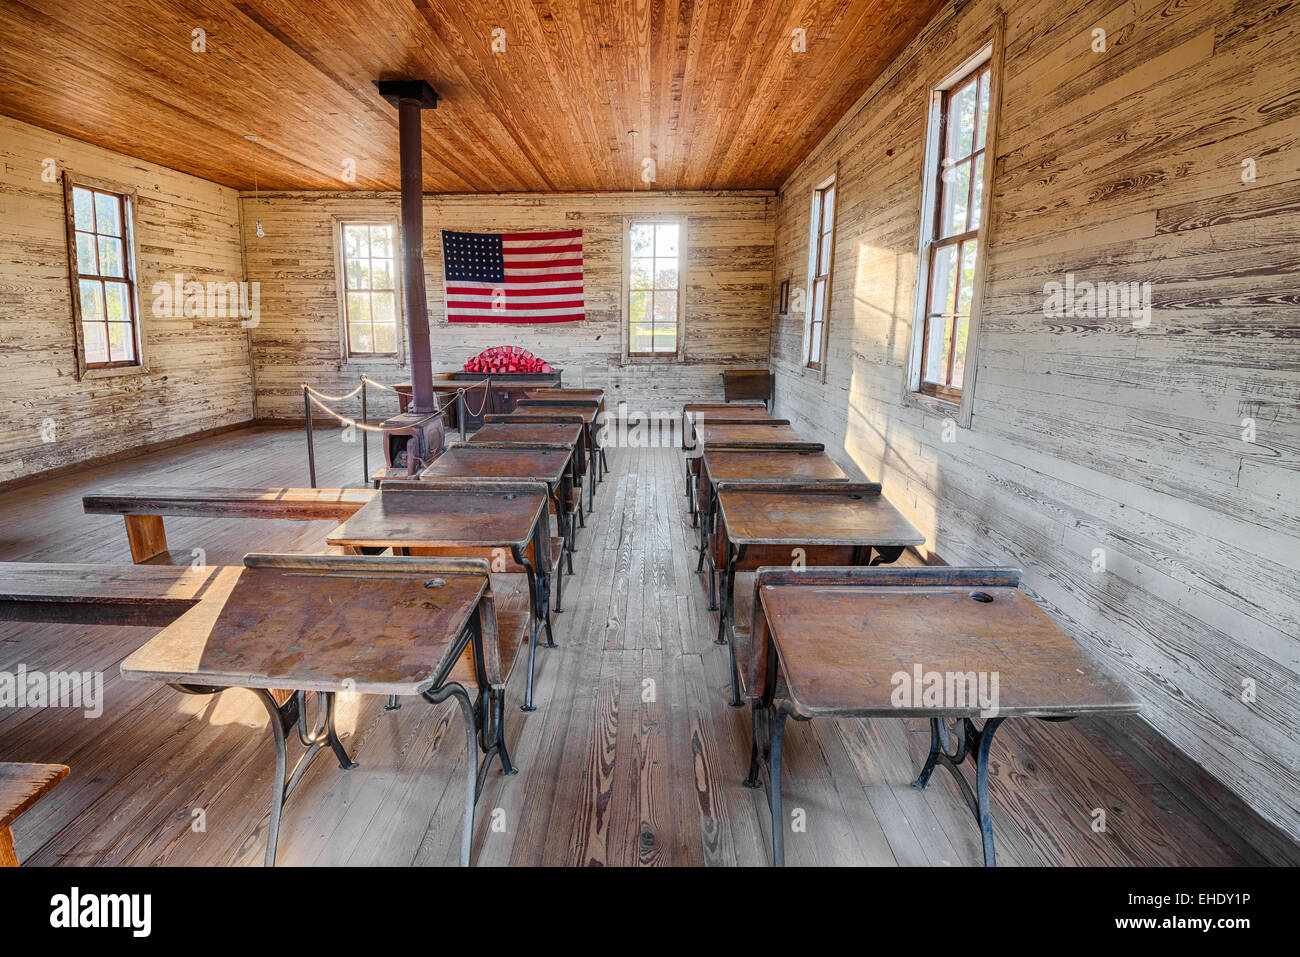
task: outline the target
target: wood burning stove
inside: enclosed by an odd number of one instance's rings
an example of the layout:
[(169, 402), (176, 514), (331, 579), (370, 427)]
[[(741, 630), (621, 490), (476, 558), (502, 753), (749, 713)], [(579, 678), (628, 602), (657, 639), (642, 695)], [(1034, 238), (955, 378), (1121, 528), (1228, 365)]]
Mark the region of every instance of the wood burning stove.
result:
[(390, 418), (383, 423), (384, 449), (389, 478), (415, 478), (445, 449), (446, 431), (441, 414), (406, 412)]

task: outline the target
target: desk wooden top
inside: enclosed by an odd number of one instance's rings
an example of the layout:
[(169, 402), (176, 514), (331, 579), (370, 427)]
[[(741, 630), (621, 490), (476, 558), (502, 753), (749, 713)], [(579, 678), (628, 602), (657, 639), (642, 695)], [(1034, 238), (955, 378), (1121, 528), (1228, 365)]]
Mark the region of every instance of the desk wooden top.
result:
[(923, 544), (924, 536), (882, 496), (878, 484), (748, 484), (733, 488), (724, 483), (719, 485), (717, 495), (727, 539), (736, 544), (894, 546)]
[(477, 448), (470, 445), (454, 446), (434, 460), (420, 475), (421, 479), (439, 480), (448, 479), (479, 480), (516, 480), (558, 483), (564, 476), (573, 452), (566, 449), (539, 449), (522, 446), (510, 449), (492, 448)]
[(504, 422), (496, 421), (485, 424), (468, 440), (469, 444), (514, 442), (529, 443), (551, 443), (575, 445), (582, 440), (583, 428), (581, 423), (513, 422)]
[[(759, 597), (780, 662), (787, 697), (802, 716), (976, 717), (982, 715), (981, 702), (941, 694), (930, 706), (914, 697), (893, 699), (899, 672), (907, 676), (909, 693), (916, 689), (915, 671), (920, 666), (923, 691), (927, 673), (971, 673), (988, 675), (985, 686), (999, 716), (1070, 716), (1097, 713), (1133, 713), (1140, 708), (1137, 696), (1100, 666), (1039, 607), (1015, 586), (929, 585), (892, 586), (776, 584), (759, 587)], [(972, 599), (972, 592), (993, 598), (987, 603)], [(981, 574), (982, 569), (944, 570)]]
[(848, 477), (825, 452), (773, 450), (769, 449), (739, 450), (715, 449), (703, 452), (704, 468), (710, 482), (761, 482), (784, 481), (811, 483), (824, 482), (848, 482)]
[(686, 408), (686, 415), (692, 421), (702, 426), (709, 423), (733, 423), (775, 421), (776, 417), (772, 415), (763, 406), (722, 406), (713, 408)]
[(246, 557), (246, 567), (221, 568), (220, 584), (198, 605), (124, 660), (121, 667), (124, 678), (203, 686), (416, 695), (431, 687), (439, 674), (450, 669), (458, 656), (456, 641), (488, 586), (487, 562), (466, 560), (455, 562), (413, 558), (322, 556), (252, 556)]
[(60, 764), (0, 763), (0, 828), (8, 827), (20, 815), (69, 774), (69, 767)]
[(766, 411), (767, 407), (765, 403), (760, 401), (739, 401), (732, 403), (712, 401), (714, 402), (701, 402), (685, 403), (682, 410), (687, 413), (698, 410), (758, 408)]
[(539, 406), (517, 405), (510, 414), (514, 416), (527, 415), (539, 415), (544, 416), (561, 415), (576, 415), (581, 416), (586, 424), (593, 424), (600, 413), (599, 407), (595, 405), (576, 405), (561, 403), (549, 403)]
[(708, 420), (694, 429), (700, 443), (705, 447), (733, 443), (745, 443), (780, 444), (804, 441), (800, 435), (788, 424), (755, 422), (715, 424)]
[(385, 488), (367, 505), (326, 537), (329, 545), (384, 547), (428, 547), (451, 546), (482, 547), (526, 547), (548, 498), (541, 484), (532, 486), (536, 491), (499, 490), (487, 485), (451, 489)]
[(530, 399), (590, 399), (603, 401), (605, 394), (603, 389), (564, 388), (526, 389), (523, 397)]

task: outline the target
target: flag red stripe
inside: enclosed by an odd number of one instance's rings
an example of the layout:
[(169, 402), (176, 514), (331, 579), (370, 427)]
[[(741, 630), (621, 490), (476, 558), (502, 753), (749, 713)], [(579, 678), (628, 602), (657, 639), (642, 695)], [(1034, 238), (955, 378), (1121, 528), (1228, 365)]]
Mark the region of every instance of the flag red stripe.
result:
[(507, 302), (495, 305), (489, 301), (478, 302), (465, 300), (450, 300), (447, 304), (448, 309), (484, 309), (527, 310), (568, 308), (569, 307), (580, 308), (584, 307), (584, 300), (567, 300), (543, 303), (517, 302)]
[(513, 242), (555, 239), (568, 239), (581, 237), (582, 229), (574, 230), (539, 232), (510, 233), (501, 234), (502, 242)]

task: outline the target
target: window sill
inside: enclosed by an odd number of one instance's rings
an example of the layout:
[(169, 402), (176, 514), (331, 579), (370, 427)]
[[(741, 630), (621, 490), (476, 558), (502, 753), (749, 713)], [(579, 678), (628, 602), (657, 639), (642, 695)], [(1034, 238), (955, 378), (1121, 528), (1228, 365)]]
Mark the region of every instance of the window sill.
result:
[(142, 365), (137, 365), (110, 367), (81, 369), (78, 377), (79, 381), (104, 379), (128, 376), (147, 376), (149, 373), (148, 366)]
[(908, 403), (912, 406), (930, 414), (947, 418), (957, 419), (961, 403), (948, 400), (917, 391), (909, 390), (907, 394)]
[(622, 366), (637, 365), (657, 365), (679, 363), (685, 362), (685, 357), (679, 353), (667, 353), (659, 355), (624, 355), (621, 362)]

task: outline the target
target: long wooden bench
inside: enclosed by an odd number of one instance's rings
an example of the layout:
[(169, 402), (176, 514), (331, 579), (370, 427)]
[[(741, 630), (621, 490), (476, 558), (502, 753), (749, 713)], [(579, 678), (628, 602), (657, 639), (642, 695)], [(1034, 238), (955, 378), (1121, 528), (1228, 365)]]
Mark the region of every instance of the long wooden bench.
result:
[(140, 564), (167, 555), (168, 549), (163, 517), (208, 517), (274, 519), (298, 521), (345, 520), (370, 501), (376, 492), (369, 489), (255, 488), (186, 488), (159, 486), (118, 485), (83, 497), (83, 507), (86, 514), (116, 514), (124, 517), (133, 562)]
[(17, 867), (19, 863), (15, 850), (12, 829), (13, 821), (32, 806), (52, 788), (69, 774), (69, 767), (60, 764), (14, 763), (0, 763), (0, 867)]

